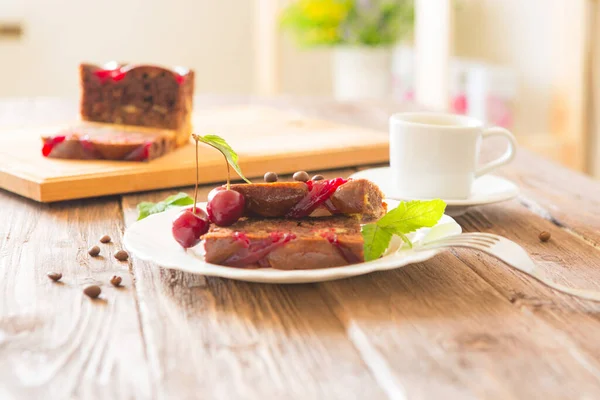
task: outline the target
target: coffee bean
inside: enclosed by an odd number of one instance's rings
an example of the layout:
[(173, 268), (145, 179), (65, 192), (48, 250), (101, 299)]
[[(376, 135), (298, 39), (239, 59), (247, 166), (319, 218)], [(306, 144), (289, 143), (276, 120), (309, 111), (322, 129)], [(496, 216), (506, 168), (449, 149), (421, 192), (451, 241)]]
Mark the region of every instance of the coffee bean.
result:
[(121, 282), (122, 282), (122, 278), (119, 276), (113, 276), (110, 281), (111, 284), (116, 287), (120, 286)]
[(47, 274), (48, 278), (56, 282), (57, 281), (59, 281), (62, 277), (62, 273), (52, 272), (48, 272)]
[(99, 296), (101, 292), (101, 288), (99, 286), (95, 285), (91, 285), (91, 286), (86, 287), (83, 291), (84, 294), (91, 298), (96, 298)]
[(540, 241), (545, 242), (549, 241), (551, 237), (551, 235), (550, 233), (546, 231), (542, 231), (539, 235), (539, 237)]
[(305, 171), (299, 171), (293, 174), (293, 179), (296, 181), (307, 182), (310, 178), (307, 172)]
[(107, 235), (105, 235), (101, 237), (99, 241), (102, 243), (107, 243), (111, 242), (111, 237)]
[(274, 172), (266, 172), (264, 176), (264, 181), (267, 182), (277, 182), (278, 179), (278, 175)]
[(323, 179), (325, 178), (321, 175), (317, 175), (313, 176), (311, 180), (314, 181), (324, 180)]
[(128, 254), (125, 250), (119, 250), (114, 253), (114, 257), (118, 260), (120, 261), (124, 261), (128, 260), (129, 255)]
[(95, 257), (99, 255), (100, 254), (100, 250), (99, 246), (95, 245), (88, 249), (88, 254), (93, 257)]

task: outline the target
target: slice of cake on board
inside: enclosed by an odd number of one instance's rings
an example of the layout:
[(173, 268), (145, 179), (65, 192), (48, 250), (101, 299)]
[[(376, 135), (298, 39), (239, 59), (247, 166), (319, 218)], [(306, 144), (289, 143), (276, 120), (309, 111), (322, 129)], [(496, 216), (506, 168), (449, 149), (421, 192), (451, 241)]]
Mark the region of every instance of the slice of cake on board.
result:
[(194, 72), (181, 67), (165, 68), (160, 66), (123, 64), (112, 62), (101, 67), (90, 64), (80, 64), (80, 84), (81, 88), (80, 109), (81, 120), (95, 124), (83, 123), (75, 124), (66, 130), (43, 137), (43, 155), (47, 157), (78, 159), (102, 159), (132, 161), (146, 161), (160, 156), (173, 149), (189, 142), (192, 129), (191, 119), (193, 106)]

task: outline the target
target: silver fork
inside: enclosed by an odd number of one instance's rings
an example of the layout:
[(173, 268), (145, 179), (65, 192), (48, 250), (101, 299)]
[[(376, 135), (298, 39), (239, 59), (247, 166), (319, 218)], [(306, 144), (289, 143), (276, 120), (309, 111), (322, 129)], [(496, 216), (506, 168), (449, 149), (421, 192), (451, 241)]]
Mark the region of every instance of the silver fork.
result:
[(447, 237), (439, 240), (425, 243), (419, 246), (415, 246), (412, 250), (419, 251), (456, 247), (463, 247), (483, 251), (499, 259), (509, 265), (527, 274), (548, 286), (560, 292), (588, 300), (600, 301), (600, 292), (591, 290), (571, 288), (554, 282), (550, 279), (546, 277), (543, 271), (537, 269), (535, 263), (523, 248), (516, 243), (500, 236), (488, 233), (467, 233)]

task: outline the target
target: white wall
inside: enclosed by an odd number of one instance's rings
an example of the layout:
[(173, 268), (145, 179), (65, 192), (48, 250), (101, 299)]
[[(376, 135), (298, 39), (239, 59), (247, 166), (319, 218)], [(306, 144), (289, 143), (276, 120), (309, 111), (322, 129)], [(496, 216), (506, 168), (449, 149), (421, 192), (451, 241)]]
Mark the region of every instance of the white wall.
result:
[(553, 22), (547, 8), (552, 0), (459, 0), (456, 18), (455, 54), (462, 57), (475, 58), (513, 67), (519, 78), (518, 93), (515, 103), (515, 130), (517, 134), (530, 135), (549, 132), (550, 101), (552, 96), (553, 60), (556, 55), (553, 50)]
[(83, 60), (101, 63), (110, 60), (158, 63), (169, 65), (183, 65), (194, 69), (197, 74), (197, 90), (205, 92), (238, 93), (250, 93), (253, 87), (252, 15), (253, 1), (247, 0), (0, 0), (0, 19), (21, 19), (24, 23), (24, 37), (19, 41), (0, 40), (0, 96), (78, 96), (76, 66)]

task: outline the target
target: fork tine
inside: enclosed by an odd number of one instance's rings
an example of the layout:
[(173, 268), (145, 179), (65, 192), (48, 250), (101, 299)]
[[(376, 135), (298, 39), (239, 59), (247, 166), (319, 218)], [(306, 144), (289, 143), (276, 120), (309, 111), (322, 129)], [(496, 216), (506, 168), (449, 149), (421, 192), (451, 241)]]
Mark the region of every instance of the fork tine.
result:
[(462, 242), (456, 242), (458, 243), (446, 244), (447, 243), (442, 244), (426, 245), (421, 248), (421, 249), (425, 250), (445, 248), (460, 247), (478, 250), (484, 252), (488, 252), (490, 248), (488, 245), (483, 245), (472, 243), (465, 242), (461, 243)]
[(463, 235), (458, 235), (442, 239), (424, 244), (426, 246), (432, 244), (439, 244), (462, 243), (476, 243), (484, 245), (491, 246), (495, 245), (497, 242), (487, 238), (471, 237), (463, 237)]
[(428, 243), (422, 246), (436, 245), (451, 246), (455, 246), (460, 244), (467, 245), (478, 245), (488, 247), (490, 248), (494, 246), (494, 244), (486, 241), (474, 239), (464, 239), (460, 240), (451, 240)]
[(455, 236), (467, 237), (474, 238), (483, 238), (496, 242), (500, 241), (501, 239), (500, 237), (492, 234), (478, 233), (464, 233)]
[(503, 237), (494, 234), (482, 232), (467, 232), (460, 235), (476, 236), (481, 237), (485, 237), (496, 241), (500, 241), (502, 238)]
[(441, 241), (462, 240), (475, 240), (485, 242), (490, 244), (494, 244), (498, 243), (498, 241), (485, 237), (474, 236), (464, 235), (457, 235), (455, 236), (449, 237), (442, 239), (439, 240)]

